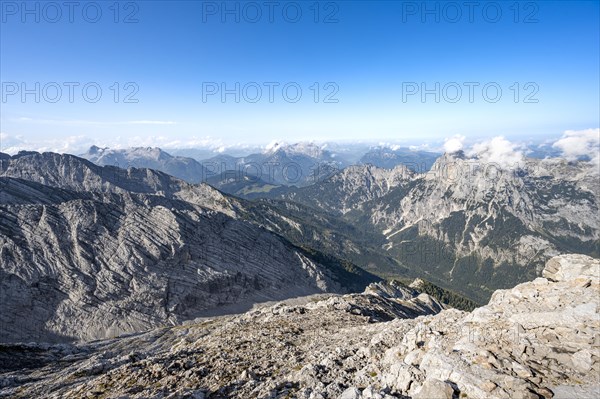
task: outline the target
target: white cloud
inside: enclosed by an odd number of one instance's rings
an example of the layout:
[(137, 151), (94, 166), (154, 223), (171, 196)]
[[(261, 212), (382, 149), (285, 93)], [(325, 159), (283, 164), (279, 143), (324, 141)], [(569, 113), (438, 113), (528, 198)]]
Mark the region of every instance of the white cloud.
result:
[(524, 154), (519, 144), (513, 143), (507, 140), (503, 136), (499, 136), (486, 141), (474, 144), (467, 152), (467, 156), (476, 157), (484, 163), (492, 163), (504, 168), (518, 167), (524, 163)]
[(0, 135), (0, 152), (3, 152), (11, 154), (15, 153), (26, 147), (26, 141), (20, 136), (15, 136), (2, 132)]
[(273, 152), (277, 151), (280, 148), (284, 147), (288, 144), (287, 143), (281, 140), (274, 140), (265, 146), (264, 152), (267, 153)]
[(373, 147), (375, 148), (384, 149), (388, 149), (392, 151), (397, 151), (404, 147), (401, 145), (403, 144), (391, 142), (385, 142), (381, 141), (378, 143), (378, 147)]
[[(236, 156), (245, 156), (249, 154), (264, 151), (265, 147), (257, 144), (251, 144), (244, 142), (226, 142), (223, 138), (188, 136), (158, 135), (154, 136), (141, 134), (117, 136), (106, 138), (95, 138), (90, 135), (84, 135), (60, 136), (52, 138), (36, 137), (27, 137), (1, 132), (0, 137), (0, 152), (14, 155), (21, 151), (53, 152), (80, 155), (85, 153), (93, 145), (103, 148), (108, 148), (117, 150), (135, 147), (158, 147), (168, 152), (173, 151), (174, 155), (192, 156), (174, 150), (198, 150), (203, 153), (225, 153)], [(277, 141), (282, 145), (283, 141)]]
[(58, 137), (50, 139), (42, 138), (26, 139), (22, 136), (12, 135), (2, 132), (0, 136), (0, 151), (13, 155), (24, 150), (30, 151), (68, 153), (77, 155), (85, 153), (92, 145), (114, 149), (123, 149), (133, 147), (159, 147), (166, 150), (175, 149), (198, 149), (212, 151), (216, 153), (222, 153), (228, 150), (242, 150), (247, 148), (251, 152), (259, 149), (243, 143), (225, 143), (221, 138), (205, 137), (183, 137), (143, 135), (127, 136), (118, 136), (110, 138), (92, 138), (88, 136), (80, 135)]
[(588, 129), (576, 131), (571, 130), (565, 131), (562, 137), (553, 144), (553, 147), (561, 150), (565, 158), (569, 160), (575, 160), (583, 156), (587, 156), (595, 163), (600, 163), (600, 128)]
[(67, 136), (63, 138), (51, 139), (47, 139), (32, 141), (25, 139), (21, 136), (14, 136), (4, 133), (2, 133), (0, 137), (0, 152), (4, 152), (10, 154), (15, 154), (21, 151), (27, 150), (28, 151), (48, 152), (69, 153), (76, 153), (83, 148), (87, 148), (94, 144), (93, 140), (84, 136)]
[(464, 146), (465, 136), (461, 135), (456, 135), (452, 137), (445, 139), (443, 147), (445, 153), (453, 153), (462, 150)]
[(433, 149), (431, 148), (429, 143), (422, 143), (424, 144), (416, 145), (410, 145), (409, 148), (412, 151), (436, 151), (436, 149)]

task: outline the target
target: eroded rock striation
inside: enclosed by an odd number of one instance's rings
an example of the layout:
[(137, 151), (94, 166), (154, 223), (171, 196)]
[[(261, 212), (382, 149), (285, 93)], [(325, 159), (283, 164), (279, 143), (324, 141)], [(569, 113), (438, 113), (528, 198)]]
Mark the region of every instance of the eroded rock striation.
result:
[(212, 313), (245, 311), (255, 303), (325, 292), (350, 292), (361, 278), (337, 266), (316, 261), (313, 255), (291, 244), (281, 237), (242, 218), (243, 211), (241, 203), (204, 184), (192, 185), (163, 173), (148, 169), (101, 167), (75, 156), (46, 153), (21, 153), (13, 157), (2, 157), (0, 172), (0, 342), (57, 342), (106, 338), (165, 325), (171, 325)]

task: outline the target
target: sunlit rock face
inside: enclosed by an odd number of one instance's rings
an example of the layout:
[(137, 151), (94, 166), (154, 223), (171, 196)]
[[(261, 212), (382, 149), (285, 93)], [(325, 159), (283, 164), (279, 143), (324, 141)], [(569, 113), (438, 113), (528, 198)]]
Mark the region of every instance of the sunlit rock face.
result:
[(78, 157), (48, 153), (24, 153), (3, 159), (0, 172), (0, 274), (0, 340), (6, 342), (48, 342), (98, 339), (180, 322), (229, 306), (237, 305), (236, 311), (246, 310), (255, 303), (323, 292), (347, 292), (348, 287), (339, 282), (337, 272), (313, 260), (311, 256), (275, 234), (238, 216), (244, 212), (239, 202), (204, 184), (192, 185), (160, 172), (147, 169), (100, 167)]

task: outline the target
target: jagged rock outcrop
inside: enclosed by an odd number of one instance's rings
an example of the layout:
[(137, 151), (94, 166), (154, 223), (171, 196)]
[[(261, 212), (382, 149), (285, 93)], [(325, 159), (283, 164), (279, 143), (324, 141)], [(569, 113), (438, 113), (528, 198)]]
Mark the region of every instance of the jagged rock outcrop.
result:
[[(548, 398), (563, 399), (596, 398), (600, 389), (600, 276), (600, 260), (582, 256), (564, 255), (549, 262), (546, 273), (554, 279), (540, 278), (494, 294), (489, 304), (470, 313), (449, 309), (440, 311), (440, 304), (407, 287), (372, 285), (361, 295), (320, 297), (259, 308), (239, 316), (193, 322), (183, 325), (86, 345), (38, 348), (37, 358), (54, 357), (57, 361), (40, 368), (6, 372), (0, 376), (0, 397), (95, 398), (279, 398), (430, 399), (475, 398), (479, 399)], [(8, 347), (3, 351), (18, 351), (18, 347)], [(30, 353), (34, 348), (26, 347), (21, 351)]]
[(407, 188), (415, 173), (405, 165), (400, 165), (390, 169), (384, 169), (369, 165), (354, 165), (346, 168), (320, 183), (298, 189), (291, 189), (274, 191), (267, 196), (298, 202), (318, 208), (336, 215), (344, 215), (353, 210), (360, 209), (364, 203), (382, 197), (396, 188)]
[(562, 255), (553, 258), (548, 261), (543, 271), (542, 276), (552, 281), (566, 281), (585, 278), (596, 279), (600, 278), (598, 274), (598, 269), (594, 262), (589, 262), (589, 257), (580, 255)]
[(0, 342), (49, 342), (98, 339), (179, 322), (206, 314), (247, 310), (254, 303), (322, 292), (346, 292), (364, 283), (359, 276), (333, 264), (323, 264), (314, 260), (314, 256), (269, 231), (239, 217), (241, 204), (206, 185), (191, 185), (160, 172), (144, 169), (103, 168), (71, 155), (27, 153), (3, 159), (0, 171)]
[(205, 184), (193, 185), (162, 172), (156, 170), (140, 168), (133, 168), (124, 169), (113, 166), (102, 167), (81, 158), (72, 155), (52, 153), (22, 152), (16, 155), (0, 161), (0, 176), (16, 178), (39, 183), (56, 188), (73, 190), (79, 192), (95, 192), (125, 194), (130, 193), (147, 194), (165, 197), (171, 199), (181, 200), (219, 212), (234, 216), (237, 202)]
[[(449, 286), (460, 290), (478, 292), (478, 299), (484, 298), (495, 289), (531, 279), (540, 273), (546, 260), (561, 252), (578, 252), (597, 256), (600, 242), (600, 186), (592, 164), (585, 162), (569, 165), (565, 161), (529, 159), (521, 165), (502, 165), (464, 157), (459, 154), (446, 154), (440, 157), (430, 172), (415, 179), (414, 186), (400, 197), (385, 197), (365, 205), (373, 226), (384, 233), (388, 242), (385, 246), (387, 252), (414, 267), (425, 267), (442, 282), (445, 277)], [(433, 270), (428, 264), (437, 265)], [(560, 171), (549, 172), (553, 168)]]
[(580, 255), (563, 255), (549, 261), (546, 268), (547, 274), (563, 276), (554, 281), (540, 278), (508, 290), (495, 291), (489, 304), (468, 314), (451, 311), (443, 312), (437, 316), (424, 318), (402, 339), (402, 344), (389, 350), (384, 363), (399, 364), (417, 376), (410, 381), (402, 378), (402, 372), (385, 376), (400, 383), (408, 395), (418, 397), (425, 381), (443, 382), (465, 397), (474, 398), (551, 398), (556, 394), (580, 389), (589, 390), (600, 390), (600, 343), (597, 338), (600, 331), (600, 260)]

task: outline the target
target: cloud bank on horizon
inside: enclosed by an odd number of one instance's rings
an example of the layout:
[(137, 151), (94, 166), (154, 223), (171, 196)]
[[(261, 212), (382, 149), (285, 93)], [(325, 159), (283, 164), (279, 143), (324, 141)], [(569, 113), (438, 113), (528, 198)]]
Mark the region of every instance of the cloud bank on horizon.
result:
[(476, 143), (467, 151), (467, 155), (476, 157), (485, 163), (493, 163), (504, 168), (519, 166), (524, 162), (524, 152), (521, 144), (511, 142), (501, 136), (498, 136), (491, 139)]
[(594, 163), (600, 164), (600, 129), (588, 129), (576, 131), (569, 130), (564, 133), (561, 139), (553, 143), (553, 147), (561, 150), (564, 157), (569, 160), (575, 160), (583, 157), (587, 157)]
[[(216, 153), (226, 153), (231, 150), (244, 151), (248, 153), (272, 150), (275, 146), (280, 147), (286, 145), (286, 140), (273, 141), (259, 145), (244, 143), (226, 143), (223, 139), (211, 137), (180, 139), (162, 136), (148, 136), (118, 137), (111, 141), (101, 141), (82, 135), (31, 141), (23, 137), (0, 133), (0, 151), (13, 155), (21, 151), (30, 151), (68, 153), (77, 155), (85, 153), (92, 145), (114, 149), (123, 149), (135, 147), (157, 147), (168, 150), (196, 149)], [(424, 142), (417, 146), (404, 145), (396, 143), (359, 141), (345, 143), (350, 145), (359, 143), (369, 147), (384, 147), (396, 151), (402, 148), (408, 148), (415, 151), (422, 150), (444, 153), (452, 153), (463, 150), (468, 157), (476, 157), (484, 162), (494, 163), (507, 167), (522, 164), (531, 147), (523, 142), (509, 140), (503, 136), (497, 136), (490, 139), (468, 141), (467, 137), (459, 134), (447, 138), (441, 142)], [(570, 161), (584, 159), (600, 165), (600, 127), (581, 130), (566, 130), (560, 138), (548, 141), (544, 144), (560, 151), (562, 157)], [(331, 142), (311, 140), (303, 142), (319, 145), (323, 149), (331, 149)]]

